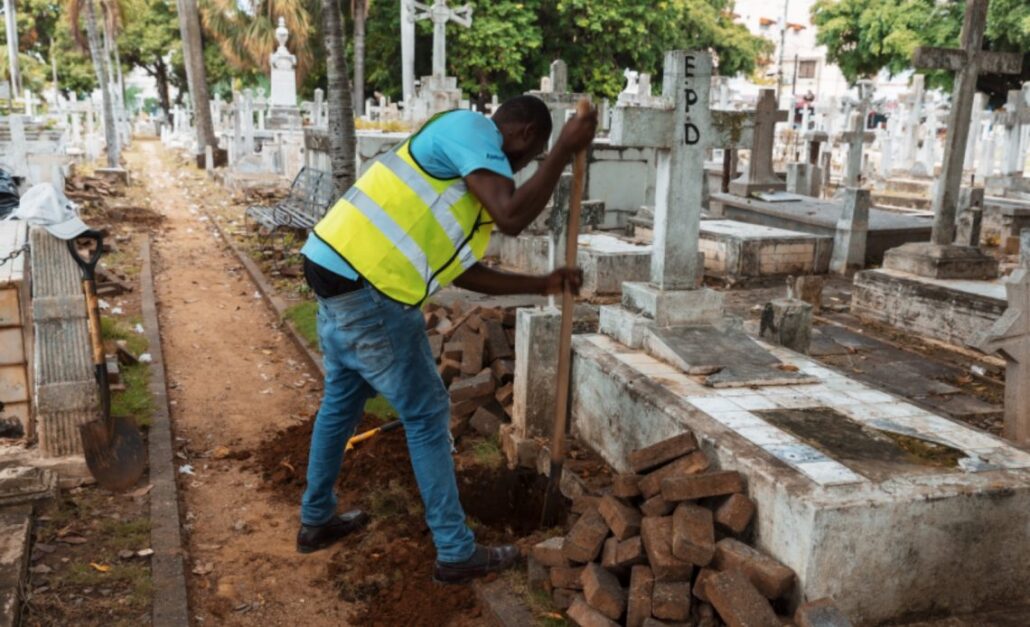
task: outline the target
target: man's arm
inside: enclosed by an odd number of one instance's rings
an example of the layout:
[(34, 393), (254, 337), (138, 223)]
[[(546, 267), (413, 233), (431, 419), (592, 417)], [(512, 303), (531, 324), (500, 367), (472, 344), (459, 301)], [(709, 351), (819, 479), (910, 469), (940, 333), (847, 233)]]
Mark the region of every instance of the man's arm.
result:
[(493, 269), (477, 263), (457, 278), (453, 283), (461, 288), (485, 294), (496, 295), (523, 294), (557, 294), (562, 292), (567, 283), (572, 289), (573, 293), (578, 294), (582, 281), (582, 271), (577, 268), (560, 268), (547, 275), (537, 276), (509, 273)]
[(575, 116), (567, 123), (554, 147), (546, 156), (539, 168), (527, 182), (517, 189), (511, 179), (487, 170), (477, 170), (464, 177), (469, 189), (484, 206), (501, 232), (507, 235), (516, 235), (529, 225), (544, 209), (565, 167), (575, 153), (589, 146), (596, 130), (597, 114), (594, 110), (590, 115), (580, 118)]

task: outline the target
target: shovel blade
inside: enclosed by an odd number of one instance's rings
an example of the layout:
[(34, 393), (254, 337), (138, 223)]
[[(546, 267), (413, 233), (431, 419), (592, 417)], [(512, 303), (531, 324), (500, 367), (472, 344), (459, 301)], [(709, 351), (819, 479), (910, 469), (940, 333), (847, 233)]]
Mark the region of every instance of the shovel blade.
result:
[(122, 492), (134, 486), (142, 475), (146, 464), (146, 452), (142, 438), (133, 420), (122, 417), (112, 417), (110, 430), (103, 420), (93, 420), (80, 425), (80, 433), (87, 467), (100, 486), (111, 491)]

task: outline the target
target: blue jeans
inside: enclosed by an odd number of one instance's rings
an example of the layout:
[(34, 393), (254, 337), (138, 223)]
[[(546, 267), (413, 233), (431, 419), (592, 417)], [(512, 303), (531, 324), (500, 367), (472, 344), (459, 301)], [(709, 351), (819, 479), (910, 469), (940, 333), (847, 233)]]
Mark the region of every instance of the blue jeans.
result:
[(319, 299), (317, 326), (324, 359), (325, 375), (324, 393), (313, 431), (307, 475), (307, 487), (302, 501), (301, 520), (304, 525), (322, 525), (335, 515), (337, 503), (334, 487), (340, 472), (345, 446), (361, 420), (365, 402), (378, 391), (398, 411), (405, 429), (409, 453), (439, 561), (456, 562), (467, 560), (474, 551), (474, 540), (459, 499), (451, 450), (449, 395), (437, 371), (425, 331), (422, 311), (393, 302), (369, 287), (327, 299)]

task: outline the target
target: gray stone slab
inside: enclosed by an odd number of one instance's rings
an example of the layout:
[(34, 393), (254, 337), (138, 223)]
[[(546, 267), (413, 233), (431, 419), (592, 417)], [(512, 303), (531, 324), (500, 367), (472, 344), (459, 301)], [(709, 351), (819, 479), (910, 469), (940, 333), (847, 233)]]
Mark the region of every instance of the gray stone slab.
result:
[[(834, 236), (841, 213), (841, 203), (829, 200), (810, 199), (793, 203), (785, 202), (773, 203), (721, 193), (711, 193), (713, 213), (718, 214), (714, 205), (719, 204), (722, 208), (721, 216), (740, 221), (823, 235)], [(932, 225), (932, 217), (901, 214), (873, 207), (869, 209), (869, 226), (866, 255), (866, 263), (880, 263), (886, 250), (908, 242), (926, 241), (929, 237)]]
[(21, 590), (25, 580), (28, 561), (32, 509), (32, 505), (19, 505), (0, 509), (0, 627), (15, 627), (20, 624)]
[(38, 501), (47, 501), (57, 496), (57, 475), (49, 470), (28, 466), (9, 466), (0, 469), (0, 507)]

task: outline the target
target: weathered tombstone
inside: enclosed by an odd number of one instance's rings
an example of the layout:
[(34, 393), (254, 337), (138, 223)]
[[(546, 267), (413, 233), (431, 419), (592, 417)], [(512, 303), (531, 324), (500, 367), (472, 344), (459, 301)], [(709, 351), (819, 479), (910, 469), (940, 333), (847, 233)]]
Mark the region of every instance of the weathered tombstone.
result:
[(917, 74), (912, 77), (911, 91), (906, 95), (907, 107), (907, 116), (905, 121), (904, 138), (902, 142), (902, 153), (899, 162), (899, 170), (906, 171), (912, 167), (915, 163), (918, 143), (917, 134), (921, 121), (924, 95), (925, 75)]
[[(278, 26), (274, 32), (279, 47), (269, 56), (269, 63), (271, 67), (268, 127), (273, 129), (300, 128), (301, 122), (296, 90), (296, 71), (297, 59), (285, 46), (290, 35), (283, 17), (279, 17)], [(259, 116), (259, 128), (263, 129), (265, 125), (264, 112), (265, 106), (258, 106)], [(258, 100), (264, 100), (262, 92)]]
[(456, 8), (448, 7), (446, 0), (436, 0), (430, 5), (411, 0), (409, 9), (412, 13), (410, 20), (416, 21), (429, 19), (433, 24), (433, 52), (431, 76), (423, 78), (416, 102), (407, 107), (405, 113), (409, 119), (428, 117), (438, 112), (460, 107), (461, 91), (457, 86), (457, 79), (446, 75), (446, 27), (448, 22), (454, 22), (467, 28), (471, 26), (473, 7), (467, 4)]
[(938, 119), (938, 112), (936, 106), (931, 105), (928, 109), (926, 115), (926, 121), (924, 125), (924, 135), (918, 158), (911, 170), (911, 176), (918, 178), (929, 178), (935, 175), (937, 147), (937, 136), (939, 128)]
[(1000, 318), (989, 329), (973, 338), (970, 345), (988, 354), (999, 352), (1006, 360), (1005, 395), (1005, 436), (1021, 445), (1030, 444), (1030, 269), (1022, 267), (1013, 272), (1005, 282), (1008, 307)]
[(549, 147), (553, 147), (568, 117), (575, 108), (579, 100), (587, 95), (568, 92), (567, 65), (563, 60), (559, 59), (551, 63), (549, 76), (541, 77), (541, 90), (528, 92), (544, 101), (547, 105), (551, 115), (552, 123), (552, 130), (549, 142)]
[(886, 253), (883, 267), (935, 278), (991, 278), (997, 275), (997, 261), (975, 247), (954, 246), (955, 220), (962, 178), (963, 152), (967, 146), (971, 110), (977, 75), (982, 71), (998, 73), (1018, 73), (1022, 65), (1022, 54), (986, 52), (982, 50), (983, 36), (986, 24), (987, 0), (968, 0), (961, 37), (962, 49), (918, 48), (914, 56), (914, 66), (922, 68), (952, 69), (955, 73), (955, 82), (944, 150), (941, 179), (935, 189), (932, 204), (934, 219), (931, 242), (907, 244)]
[(760, 336), (782, 346), (803, 354), (807, 354), (810, 346), (813, 310), (813, 305), (796, 298), (789, 297), (774, 300), (766, 304), (763, 311), (760, 329)]
[(729, 188), (730, 193), (745, 197), (756, 191), (776, 191), (785, 189), (785, 181), (776, 175), (773, 170), (772, 156), (775, 139), (775, 127), (778, 122), (785, 122), (788, 118), (788, 111), (777, 109), (775, 90), (763, 89), (760, 94), (755, 112), (750, 159), (746, 170), (741, 176), (730, 183)]
[(865, 112), (861, 110), (852, 112), (848, 132), (842, 133), (838, 136), (838, 140), (847, 143), (849, 147), (843, 184), (847, 188), (856, 188), (860, 186), (863, 160), (863, 147), (865, 143), (871, 143), (875, 138), (875, 134), (865, 131)]
[(976, 144), (980, 137), (981, 123), (987, 103), (987, 94), (981, 92), (977, 92), (974, 98), (971, 114), (970, 131), (965, 153), (964, 170), (971, 171), (975, 168)]
[(833, 250), (830, 262), (830, 271), (840, 274), (847, 274), (864, 267), (868, 232), (869, 210), (871, 203), (870, 190), (846, 188), (842, 198), (842, 211), (836, 227)]
[(962, 246), (978, 246), (980, 241), (983, 210), (984, 188), (961, 187), (959, 205), (960, 209), (957, 219), (955, 244)]

